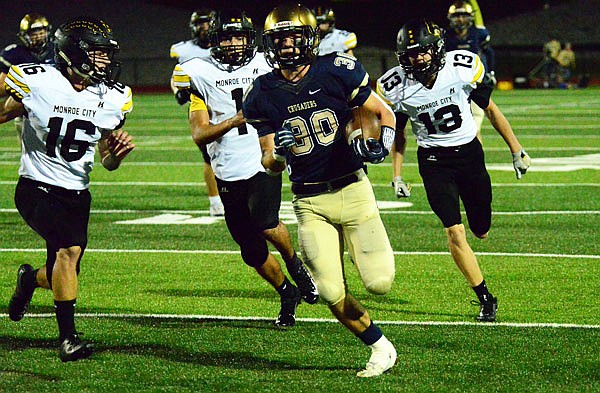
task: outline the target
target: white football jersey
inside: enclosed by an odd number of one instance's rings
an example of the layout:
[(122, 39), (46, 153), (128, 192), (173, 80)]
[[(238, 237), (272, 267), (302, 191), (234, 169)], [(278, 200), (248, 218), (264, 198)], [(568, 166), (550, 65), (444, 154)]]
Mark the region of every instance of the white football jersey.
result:
[[(263, 55), (257, 54), (248, 64), (231, 72), (226, 71), (212, 56), (207, 58), (195, 58), (177, 65), (174, 72), (174, 80), (189, 78), (192, 88), (202, 97), (198, 97), (206, 104), (211, 124), (217, 124), (235, 115), (241, 108), (244, 93), (257, 77), (273, 70), (267, 63)], [(259, 172), (265, 172), (261, 162), (261, 151), (256, 130), (251, 124), (245, 124), (231, 130), (221, 137), (206, 146), (211, 159), (211, 165), (216, 177), (225, 181), (233, 181), (247, 179)], [(194, 100), (189, 111), (195, 110)]]
[(476, 54), (463, 50), (446, 52), (445, 64), (438, 73), (436, 81), (431, 89), (427, 89), (418, 81), (408, 78), (400, 66), (391, 69), (377, 80), (376, 92), (397, 112), (403, 113), (409, 116), (418, 145), (424, 147), (439, 147), (458, 146), (471, 142), (477, 133), (477, 126), (471, 113), (469, 97), (471, 92), (483, 79), (485, 71), (482, 62)]
[(321, 56), (336, 52), (345, 52), (356, 47), (357, 43), (357, 38), (355, 33), (337, 29), (333, 27), (333, 30), (320, 40), (318, 48), (318, 55)]
[(12, 66), (5, 80), (9, 94), (22, 102), (27, 112), (25, 119), (22, 137), (22, 154), (19, 175), (42, 182), (73, 190), (80, 190), (89, 188), (89, 174), (93, 168), (95, 148), (103, 133), (116, 129), (123, 123), (126, 114), (132, 110), (132, 93), (129, 87), (119, 84), (113, 87), (108, 87), (103, 84), (91, 86), (80, 92), (76, 91), (59, 70), (49, 65), (23, 64), (16, 66)]
[(201, 58), (210, 56), (210, 48), (203, 48), (198, 45), (192, 40), (188, 40), (186, 41), (181, 41), (172, 45), (170, 49), (170, 57), (177, 59), (181, 63), (195, 57), (201, 57)]

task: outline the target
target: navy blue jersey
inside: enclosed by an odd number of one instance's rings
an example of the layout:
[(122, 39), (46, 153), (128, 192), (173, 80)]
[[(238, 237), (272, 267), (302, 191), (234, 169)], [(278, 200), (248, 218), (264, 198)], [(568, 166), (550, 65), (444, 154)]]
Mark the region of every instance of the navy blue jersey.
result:
[(272, 133), (286, 123), (290, 124), (296, 138), (296, 145), (287, 154), (288, 171), (291, 182), (307, 183), (328, 181), (348, 174), (357, 170), (363, 166), (363, 161), (352, 151), (345, 138), (345, 128), (352, 115), (351, 109), (364, 103), (371, 93), (368, 83), (370, 79), (363, 66), (354, 58), (341, 52), (316, 58), (304, 78), (296, 83), (287, 82), (277, 70), (258, 77), (246, 94), (243, 104), (243, 113), (246, 118), (263, 121), (258, 125), (259, 137)]
[(25, 46), (18, 44), (12, 44), (8, 46), (0, 52), (0, 73), (8, 73), (11, 65), (16, 65), (29, 63), (48, 64), (55, 64), (54, 57), (54, 47), (52, 42), (48, 42), (43, 52), (39, 55), (32, 52)]
[(479, 55), (487, 72), (495, 70), (495, 55), (490, 43), (490, 35), (488, 30), (482, 27), (470, 26), (468, 30), (467, 35), (463, 38), (458, 37), (455, 31), (451, 29), (446, 31), (445, 41), (446, 51), (460, 50), (458, 49), (466, 50)]

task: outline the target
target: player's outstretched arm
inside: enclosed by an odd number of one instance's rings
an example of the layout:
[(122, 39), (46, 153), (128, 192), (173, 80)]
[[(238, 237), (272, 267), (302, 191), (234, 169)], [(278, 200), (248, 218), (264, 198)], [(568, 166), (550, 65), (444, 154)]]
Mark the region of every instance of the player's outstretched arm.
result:
[(484, 109), (486, 116), (492, 125), (501, 136), (509, 147), (513, 157), (513, 164), (517, 179), (521, 179), (522, 175), (525, 174), (530, 165), (531, 161), (529, 156), (525, 151), (514, 133), (510, 124), (496, 104), (490, 98), (488, 107)]
[(117, 169), (122, 161), (135, 147), (132, 136), (122, 129), (120, 129), (107, 133), (99, 140), (99, 150), (102, 164), (107, 170), (112, 171)]

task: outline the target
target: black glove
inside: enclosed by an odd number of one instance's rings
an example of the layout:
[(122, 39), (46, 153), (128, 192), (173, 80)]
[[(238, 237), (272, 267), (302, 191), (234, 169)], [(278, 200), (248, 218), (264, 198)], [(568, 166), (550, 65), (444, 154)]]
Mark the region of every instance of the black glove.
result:
[(373, 138), (369, 138), (366, 140), (357, 138), (352, 141), (351, 145), (356, 154), (360, 156), (363, 160), (375, 164), (383, 162), (385, 158), (389, 152), (382, 145), (379, 141)]
[(190, 101), (190, 96), (191, 94), (189, 89), (179, 89), (175, 94), (175, 98), (179, 105), (183, 105), (188, 102)]

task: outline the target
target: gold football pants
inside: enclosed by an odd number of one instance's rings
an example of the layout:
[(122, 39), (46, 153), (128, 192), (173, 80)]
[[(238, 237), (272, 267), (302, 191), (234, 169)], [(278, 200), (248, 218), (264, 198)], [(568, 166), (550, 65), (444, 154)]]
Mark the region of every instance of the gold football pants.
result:
[(346, 186), (341, 189), (312, 196), (294, 197), (293, 203), (298, 222), (298, 237), (304, 260), (314, 279), (321, 297), (327, 304), (334, 305), (346, 297), (346, 281), (343, 262), (344, 242), (346, 242), (351, 257), (366, 289), (373, 294), (385, 294), (390, 291), (394, 279), (395, 269), (393, 252), (384, 226), (380, 217), (372, 187), (366, 175), (361, 170), (359, 181)]

